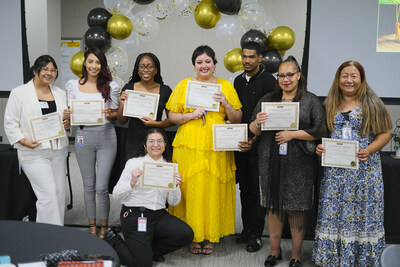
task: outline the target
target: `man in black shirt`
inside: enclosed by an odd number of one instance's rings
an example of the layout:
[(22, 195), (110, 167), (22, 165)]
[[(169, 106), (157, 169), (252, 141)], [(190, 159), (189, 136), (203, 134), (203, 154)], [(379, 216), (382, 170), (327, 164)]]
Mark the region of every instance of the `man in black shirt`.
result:
[[(246, 250), (249, 252), (257, 252), (261, 247), (261, 237), (265, 222), (266, 209), (260, 206), (259, 187), (258, 154), (257, 156), (257, 142), (256, 137), (249, 130), (249, 141), (240, 143), (241, 152), (235, 152), (235, 159), (237, 168), (236, 173), (236, 178), (239, 183), (242, 212), (243, 230), (236, 241), (239, 243), (247, 243)], [(274, 90), (276, 82), (275, 78), (260, 65), (262, 58), (262, 50), (258, 43), (248, 42), (242, 48), (242, 61), (245, 71), (234, 79), (234, 85), (242, 105), (242, 109), (243, 115), (241, 123), (245, 123), (250, 124), (250, 119), (254, 108), (262, 96)]]

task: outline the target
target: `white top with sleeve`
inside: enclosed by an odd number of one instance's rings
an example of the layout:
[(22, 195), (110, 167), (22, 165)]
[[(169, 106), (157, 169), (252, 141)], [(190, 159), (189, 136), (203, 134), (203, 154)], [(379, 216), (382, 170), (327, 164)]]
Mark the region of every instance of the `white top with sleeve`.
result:
[[(42, 116), (42, 112), (33, 82), (33, 79), (27, 83), (13, 89), (10, 94), (7, 104), (4, 117), (4, 128), (10, 143), (15, 148), (21, 150), (32, 150), (32, 149), (21, 145), (17, 142), (24, 138), (29, 140), (33, 140), (30, 124), (30, 119)], [(50, 89), (55, 100), (56, 106), (56, 110), (63, 119), (63, 110), (67, 108), (67, 99), (65, 91), (55, 86), (50, 85)], [(62, 137), (49, 141), (42, 141), (34, 150), (49, 149), (58, 150), (68, 146), (68, 139), (66, 135)]]
[(181, 196), (181, 192), (179, 186), (177, 186), (173, 189), (164, 189), (145, 187), (141, 186), (142, 175), (138, 180), (134, 188), (131, 188), (130, 181), (132, 177), (131, 172), (137, 168), (143, 169), (143, 162), (166, 162), (163, 157), (156, 161), (148, 155), (145, 156), (128, 160), (119, 180), (113, 190), (112, 194), (114, 199), (120, 201), (124, 205), (128, 207), (144, 207), (151, 210), (156, 210), (165, 209), (167, 201), (170, 206), (176, 206), (180, 202)]
[[(79, 79), (75, 80), (69, 80), (66, 84), (65, 86), (67, 91), (68, 99), (68, 106), (71, 107), (71, 104), (72, 100), (103, 100), (102, 94), (100, 93), (84, 93), (79, 90)], [(106, 101), (105, 100), (104, 108), (118, 109), (119, 101), (118, 92), (119, 94), (119, 87), (117, 83), (115, 82), (110, 82), (111, 91), (110, 92), (110, 100)], [(105, 123), (109, 122), (105, 117)]]

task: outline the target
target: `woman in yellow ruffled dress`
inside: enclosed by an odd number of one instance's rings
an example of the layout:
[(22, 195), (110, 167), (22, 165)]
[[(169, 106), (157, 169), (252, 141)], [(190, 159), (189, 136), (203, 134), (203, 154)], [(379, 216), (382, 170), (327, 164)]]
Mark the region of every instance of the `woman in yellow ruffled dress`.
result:
[[(212, 124), (225, 124), (227, 119), (232, 123), (240, 123), (242, 115), (240, 102), (236, 91), (230, 82), (214, 76), (215, 67), (217, 62), (214, 51), (208, 46), (203, 45), (196, 48), (192, 56), (192, 61), (197, 77), (185, 79), (178, 83), (172, 93), (166, 106), (169, 111), (169, 118), (172, 123), (180, 125), (173, 143), (174, 148), (173, 155), (173, 162), (179, 163), (179, 172), (184, 176), (181, 184), (182, 198), (178, 206), (170, 208), (170, 213), (183, 220), (191, 226), (195, 234), (194, 239), (190, 246), (190, 252), (197, 254), (211, 254), (214, 250), (214, 243), (218, 242), (220, 238), (234, 233), (235, 211), (235, 165), (233, 152), (221, 151), (213, 151)], [(185, 108), (185, 98), (188, 81), (195, 81), (222, 85), (221, 93), (214, 94), (214, 100), (220, 102), (219, 112), (206, 111), (202, 108), (193, 109)]]

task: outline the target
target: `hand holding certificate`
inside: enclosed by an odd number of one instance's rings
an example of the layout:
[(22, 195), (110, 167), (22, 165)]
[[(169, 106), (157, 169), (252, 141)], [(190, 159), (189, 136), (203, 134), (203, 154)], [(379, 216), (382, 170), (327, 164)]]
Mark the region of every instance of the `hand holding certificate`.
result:
[(263, 102), (261, 108), (262, 112), (266, 112), (268, 114), (268, 118), (265, 122), (261, 124), (261, 131), (274, 130), (299, 130), (299, 102)]
[(174, 189), (176, 183), (174, 173), (178, 171), (177, 164), (173, 163), (165, 163), (143, 162), (143, 175), (142, 182), (141, 186), (148, 187), (167, 189)]
[(159, 99), (160, 95), (158, 94), (151, 93), (139, 91), (130, 90), (126, 90), (126, 98), (123, 111), (123, 116), (130, 117), (134, 117), (139, 118), (148, 117), (155, 120), (157, 115)]
[(62, 124), (61, 117), (59, 113), (55, 112), (56, 113), (52, 113), (32, 119), (30, 120), (32, 136), (34, 141), (38, 142), (55, 139), (65, 136), (65, 132)]
[(208, 111), (219, 111), (219, 107), (220, 103), (214, 100), (214, 94), (220, 92), (222, 86), (219, 84), (210, 83), (206, 83), (194, 81), (188, 81), (187, 86), (185, 102), (185, 107), (194, 109), (199, 108), (203, 108)]
[(358, 141), (350, 141), (338, 139), (334, 139), (322, 138), (322, 145), (325, 149), (325, 153), (322, 153), (322, 166), (335, 167), (355, 169), (359, 168), (358, 167), (358, 159), (356, 156), (358, 149), (359, 144)]
[(213, 124), (213, 151), (240, 151), (239, 142), (246, 142), (248, 139), (248, 124)]
[(71, 105), (71, 125), (99, 125), (104, 124), (104, 118), (103, 114), (104, 102), (103, 100), (72, 100)]

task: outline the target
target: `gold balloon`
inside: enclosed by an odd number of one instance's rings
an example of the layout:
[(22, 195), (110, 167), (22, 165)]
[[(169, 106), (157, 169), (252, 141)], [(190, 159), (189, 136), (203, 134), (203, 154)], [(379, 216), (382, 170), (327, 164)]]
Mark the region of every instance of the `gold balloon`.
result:
[(293, 45), (295, 41), (295, 33), (289, 27), (283, 26), (279, 26), (271, 31), (271, 32), (268, 36), (269, 46), (274, 49), (278, 51), (285, 51), (291, 48)]
[(70, 62), (70, 68), (73, 73), (79, 77), (82, 77), (82, 70), (84, 58), (84, 55), (85, 51), (79, 51), (72, 56)]
[(119, 14), (116, 14), (111, 17), (108, 21), (107, 26), (107, 30), (114, 39), (121, 40), (126, 39), (131, 34), (132, 30), (132, 24), (131, 20), (127, 17), (123, 15)]
[(241, 70), (245, 70), (244, 69), (242, 62), (241, 53), (242, 55), (242, 49), (240, 48), (234, 48), (227, 52), (224, 57), (224, 65), (229, 72), (234, 73)]
[(207, 29), (214, 28), (221, 16), (220, 12), (216, 6), (213, 0), (204, 0), (198, 4), (195, 10), (194, 16), (195, 18), (196, 23), (201, 27), (205, 29)]
[(286, 51), (278, 51), (281, 55), (283, 57), (285, 55)]

